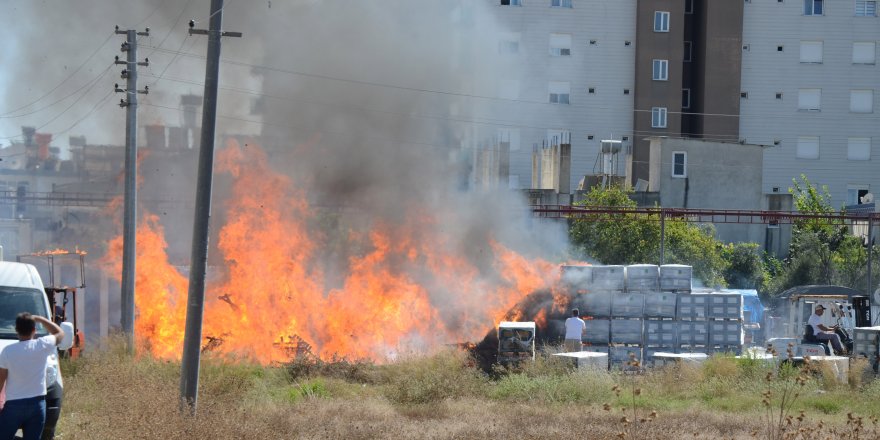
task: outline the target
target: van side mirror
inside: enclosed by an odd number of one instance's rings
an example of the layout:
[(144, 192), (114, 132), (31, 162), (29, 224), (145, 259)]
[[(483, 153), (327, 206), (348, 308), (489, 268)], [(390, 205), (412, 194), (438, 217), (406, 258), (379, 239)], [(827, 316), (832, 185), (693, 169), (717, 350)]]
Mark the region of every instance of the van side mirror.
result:
[(58, 346), (58, 349), (63, 351), (68, 350), (73, 346), (74, 340), (74, 327), (72, 323), (66, 321), (59, 324), (64, 333), (64, 337), (61, 342)]

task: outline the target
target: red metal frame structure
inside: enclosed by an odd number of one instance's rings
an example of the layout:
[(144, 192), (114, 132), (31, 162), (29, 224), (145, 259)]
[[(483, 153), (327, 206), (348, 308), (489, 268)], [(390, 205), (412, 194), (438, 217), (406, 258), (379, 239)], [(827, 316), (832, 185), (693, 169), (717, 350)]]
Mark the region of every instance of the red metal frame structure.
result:
[(547, 218), (589, 218), (594, 215), (598, 220), (599, 215), (621, 216), (628, 215), (656, 216), (656, 220), (669, 219), (682, 219), (690, 222), (705, 223), (777, 224), (792, 224), (796, 221), (812, 219), (825, 220), (828, 224), (843, 225), (847, 222), (858, 221), (880, 222), (880, 213), (846, 213), (838, 212), (827, 214), (817, 214), (783, 211), (737, 210), (724, 210), (677, 208), (631, 208), (609, 207), (585, 207), (561, 205), (531, 205), (532, 210), (538, 217)]
[[(867, 236), (872, 238), (874, 222), (880, 222), (880, 212), (857, 212), (853, 213), (839, 212), (824, 214), (805, 213), (790, 211), (730, 210), (648, 207), (627, 208), (617, 207), (588, 207), (561, 205), (531, 205), (532, 211), (537, 217), (563, 219), (593, 219), (597, 221), (607, 221), (632, 215), (645, 217), (661, 222), (660, 252), (659, 261), (664, 265), (665, 249), (665, 219), (675, 219), (698, 223), (770, 224), (768, 225), (792, 224), (799, 220), (820, 220), (831, 225), (847, 225), (853, 222), (867, 222)], [(872, 268), (872, 251), (867, 253), (867, 294), (871, 295), (873, 291)], [(873, 249), (873, 243), (869, 242), (869, 246)]]

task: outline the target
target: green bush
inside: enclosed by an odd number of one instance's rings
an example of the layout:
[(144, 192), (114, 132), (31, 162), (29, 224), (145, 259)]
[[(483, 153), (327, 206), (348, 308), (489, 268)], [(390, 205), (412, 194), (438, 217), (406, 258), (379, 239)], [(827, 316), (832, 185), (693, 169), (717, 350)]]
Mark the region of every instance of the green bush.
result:
[(432, 356), (406, 359), (382, 367), (380, 376), (384, 386), (384, 396), (395, 404), (423, 404), (439, 402), (448, 399), (482, 395), (487, 383), (486, 379), (480, 371), (476, 369), (468, 355), (460, 351), (447, 350)]

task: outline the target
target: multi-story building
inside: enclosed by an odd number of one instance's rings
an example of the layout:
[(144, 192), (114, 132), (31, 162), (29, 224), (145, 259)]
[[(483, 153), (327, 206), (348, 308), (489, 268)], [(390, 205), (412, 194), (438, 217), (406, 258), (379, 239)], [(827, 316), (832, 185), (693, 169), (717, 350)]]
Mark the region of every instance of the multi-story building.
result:
[[(518, 121), (519, 127), (498, 127), (500, 139), (510, 138), (510, 179), (513, 186), (527, 188), (531, 183), (533, 147), (569, 142), (571, 146), (571, 190), (586, 175), (598, 174), (600, 141), (604, 139), (623, 140), (626, 146), (633, 141), (633, 113), (636, 49), (636, 0), (490, 0), (495, 7), (498, 26), (503, 32), (498, 36), (498, 49), (503, 55), (505, 76), (498, 81), (498, 96), (512, 100), (504, 118)], [(621, 163), (619, 174), (624, 171)]]
[(738, 141), (738, 126), (740, 82), (740, 52), (743, 12), (743, 3), (739, 1), (685, 0), (641, 0), (637, 2), (636, 39), (634, 133), (637, 140), (633, 143), (631, 177), (633, 183), (648, 179), (649, 136), (690, 137), (716, 141)]
[(877, 16), (877, 0), (745, 0), (744, 8), (740, 137), (747, 142), (773, 146), (766, 149), (763, 178), (764, 194), (785, 194), (793, 179), (804, 174), (814, 183), (828, 186), (834, 206), (858, 204), (861, 196), (880, 190), (880, 126), (877, 114), (877, 92), (880, 88), (880, 72), (876, 63), (877, 42), (880, 38), (880, 20)]

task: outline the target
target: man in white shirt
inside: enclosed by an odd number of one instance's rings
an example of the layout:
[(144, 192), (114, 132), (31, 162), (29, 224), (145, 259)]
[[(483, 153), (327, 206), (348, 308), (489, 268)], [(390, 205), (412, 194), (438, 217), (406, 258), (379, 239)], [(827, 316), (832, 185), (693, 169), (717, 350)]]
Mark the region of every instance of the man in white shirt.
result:
[(584, 321), (579, 318), (579, 309), (572, 309), (572, 316), (566, 319), (565, 326), (566, 331), (564, 345), (566, 352), (577, 352), (582, 350), (582, 339), (585, 333), (586, 325)]
[[(0, 389), (5, 385), (6, 401), (0, 415), (0, 439), (12, 439), (18, 429), (22, 429), (24, 440), (39, 440), (46, 420), (46, 405), (45, 398), (47, 391), (46, 370), (49, 359), (56, 351), (56, 346), (64, 339), (64, 332), (58, 325), (43, 317), (24, 312), (19, 314), (16, 319), (16, 331), (20, 341), (4, 348), (0, 354)], [(51, 334), (40, 338), (36, 338), (36, 323), (42, 324)]]
[(808, 324), (812, 326), (814, 335), (816, 339), (824, 343), (830, 341), (834, 350), (835, 354), (845, 354), (845, 350), (842, 345), (839, 335), (835, 333), (836, 327), (828, 327), (821, 323), (821, 318), (824, 313), (825, 308), (821, 304), (815, 305), (814, 313), (809, 317)]

